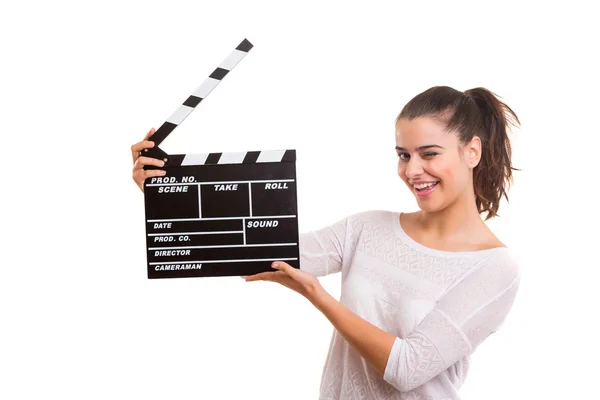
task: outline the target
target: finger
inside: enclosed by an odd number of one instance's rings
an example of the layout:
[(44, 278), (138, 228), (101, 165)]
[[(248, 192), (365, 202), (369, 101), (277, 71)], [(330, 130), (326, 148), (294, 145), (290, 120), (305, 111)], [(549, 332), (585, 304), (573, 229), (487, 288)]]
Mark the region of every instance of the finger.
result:
[(256, 281), (263, 280), (268, 280), (268, 276), (264, 273), (260, 273), (258, 274), (247, 276), (244, 278), (246, 282)]
[(148, 170), (146, 171), (142, 170), (136, 170), (136, 171), (133, 175), (133, 179), (138, 186), (142, 191), (143, 193), (144, 189), (144, 184), (145, 180), (149, 178), (161, 176), (165, 176), (166, 174), (167, 173), (163, 170)]
[(155, 146), (155, 142), (147, 140), (144, 140), (132, 145), (131, 150), (132, 148), (132, 152), (136, 152), (136, 153), (143, 150), (147, 148), (151, 148)]
[(133, 161), (134, 163), (138, 157), (140, 157), (141, 153), (144, 149), (151, 148), (155, 146), (155, 143), (151, 141), (142, 141), (132, 145), (131, 149)]
[(273, 281), (276, 277), (277, 272), (264, 272), (249, 276), (248, 276), (244, 279), (248, 282), (253, 281), (265, 280), (266, 281)]
[(143, 140), (133, 145), (131, 149), (133, 162), (135, 162), (137, 158), (141, 155), (141, 151), (145, 149), (145, 148), (149, 148), (154, 147), (155, 143), (148, 140), (155, 132), (155, 128), (151, 128), (147, 134), (145, 136)]
[(164, 166), (164, 162), (165, 161), (150, 157), (140, 156), (141, 157), (137, 158), (134, 164), (134, 170), (137, 169), (142, 169), (145, 165), (149, 165), (159, 167), (159, 168)]
[(144, 179), (150, 178), (151, 177), (164, 176), (166, 173), (166, 171), (162, 170), (145, 170), (144, 173)]
[(134, 168), (133, 171), (133, 175), (134, 179), (144, 179), (148, 177), (155, 176), (162, 176), (166, 175), (166, 171), (165, 170), (155, 169), (150, 169), (146, 170), (139, 168)]
[(298, 271), (290, 265), (287, 263), (281, 261), (277, 261), (272, 263), (272, 268), (285, 273), (291, 276), (295, 276), (295, 275)]
[(155, 129), (153, 128), (151, 128), (144, 138), (144, 140), (148, 140), (155, 132)]

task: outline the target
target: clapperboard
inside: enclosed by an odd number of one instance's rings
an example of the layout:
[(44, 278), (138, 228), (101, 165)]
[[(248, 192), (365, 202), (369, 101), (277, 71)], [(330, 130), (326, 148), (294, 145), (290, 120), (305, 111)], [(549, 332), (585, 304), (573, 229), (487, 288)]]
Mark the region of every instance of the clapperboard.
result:
[(246, 55), (254, 45), (245, 38), (196, 90), (176, 110), (150, 138), (156, 145), (142, 154), (165, 161), (166, 176), (145, 179), (144, 188), (148, 279), (248, 275), (264, 271), (273, 271), (270, 263), (280, 259), (299, 269), (296, 169), (296, 150), (280, 150), (169, 155), (158, 146), (207, 96)]

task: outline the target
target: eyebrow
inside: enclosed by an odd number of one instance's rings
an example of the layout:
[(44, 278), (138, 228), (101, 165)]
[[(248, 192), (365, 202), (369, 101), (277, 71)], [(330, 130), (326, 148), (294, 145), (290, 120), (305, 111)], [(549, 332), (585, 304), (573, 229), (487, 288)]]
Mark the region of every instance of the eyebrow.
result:
[[(444, 147), (437, 145), (425, 145), (417, 148), (417, 151), (420, 151), (425, 150), (431, 148), (437, 148), (444, 149)], [(403, 151), (407, 151), (405, 148), (397, 146), (395, 146), (395, 149), (398, 150)]]

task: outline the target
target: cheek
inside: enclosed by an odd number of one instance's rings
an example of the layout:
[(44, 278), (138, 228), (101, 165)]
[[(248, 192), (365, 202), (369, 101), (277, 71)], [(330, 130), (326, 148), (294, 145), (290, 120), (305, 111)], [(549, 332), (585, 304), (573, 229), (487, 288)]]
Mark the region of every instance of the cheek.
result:
[(408, 182), (408, 179), (406, 175), (406, 166), (404, 163), (398, 162), (397, 172), (399, 177), (408, 185), (410, 186)]
[(406, 179), (405, 174), (405, 168), (403, 164), (399, 161), (398, 160), (397, 167), (397, 172), (399, 176), (403, 179)]
[(448, 186), (452, 186), (461, 185), (466, 181), (466, 177), (464, 172), (462, 168), (460, 168), (460, 164), (452, 162), (444, 162), (440, 159), (439, 162), (432, 166), (432, 173), (435, 173), (437, 177), (441, 179)]
[(440, 158), (430, 161), (429, 168), (428, 172), (433, 175), (443, 180), (452, 181), (454, 178), (455, 173), (453, 169), (451, 161), (446, 159)]
[(398, 175), (400, 178), (410, 190), (412, 190), (412, 186), (409, 184), (408, 179), (405, 172), (406, 172), (406, 169), (404, 165), (400, 163), (398, 165), (397, 171)]

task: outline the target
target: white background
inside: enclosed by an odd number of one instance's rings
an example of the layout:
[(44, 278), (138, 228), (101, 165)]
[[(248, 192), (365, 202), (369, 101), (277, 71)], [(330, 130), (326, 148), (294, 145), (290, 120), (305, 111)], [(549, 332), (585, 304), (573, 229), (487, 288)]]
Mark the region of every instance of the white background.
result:
[[(2, 221), (0, 295), (0, 399), (316, 399), (332, 326), (308, 301), (286, 288), (267, 283), (247, 283), (237, 277), (161, 280), (146, 279), (143, 195), (131, 179), (130, 146), (167, 118), (244, 37), (256, 46), (163, 145), (170, 154), (296, 148), (300, 231), (319, 228), (355, 212), (372, 209), (413, 211), (417, 204), (396, 174), (393, 121), (405, 102), (432, 85), (448, 85), (461, 90), (483, 85), (501, 96), (520, 116), (523, 126), (513, 134), (515, 183), (492, 228), (522, 261), (523, 279), (520, 294), (504, 326), (474, 353), (472, 370), (462, 390), (464, 399), (596, 398), (597, 338), (598, 225), (598, 89), (598, 22), (590, 5), (579, 1), (512, 4), (508, 2), (402, 2), (264, 1), (74, 2), (56, 1), (5, 2), (0, 8), (0, 116), (2, 120)], [(338, 275), (321, 279), (328, 292), (339, 297)]]

